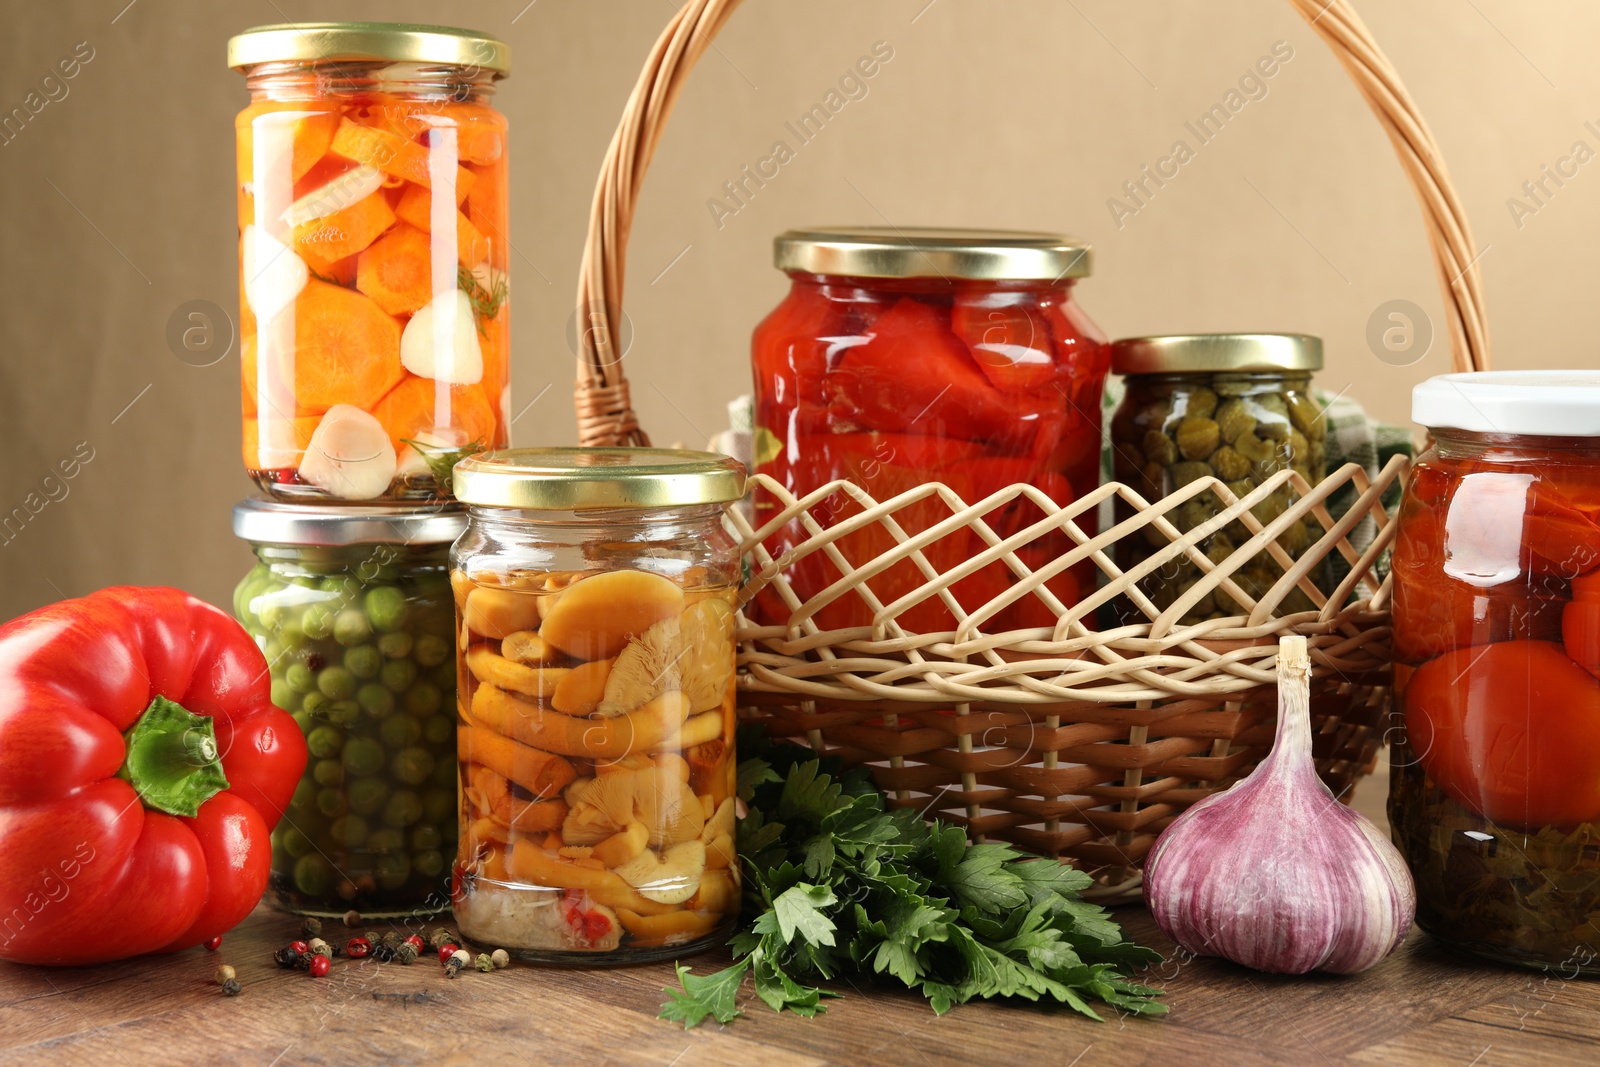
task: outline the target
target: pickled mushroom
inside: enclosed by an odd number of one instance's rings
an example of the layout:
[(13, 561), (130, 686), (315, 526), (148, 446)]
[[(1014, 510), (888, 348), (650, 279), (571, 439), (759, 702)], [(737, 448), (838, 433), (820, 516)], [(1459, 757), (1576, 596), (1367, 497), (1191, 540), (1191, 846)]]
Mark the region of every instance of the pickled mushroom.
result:
[(645, 770), (612, 773), (594, 779), (584, 788), (570, 793), (571, 809), (563, 824), (562, 835), (566, 843), (595, 845), (626, 829), (630, 823), (639, 822), (649, 828), (649, 845), (654, 848), (669, 847), (698, 838), (704, 828), (705, 814), (699, 799), (674, 773), (653, 767)]
[(679, 665), (687, 657), (689, 649), (676, 617), (669, 617), (654, 624), (627, 646), (616, 658), (606, 677), (603, 696), (593, 711), (603, 717), (613, 717), (634, 710), (665, 692), (683, 689)]
[(706, 847), (700, 840), (690, 840), (672, 846), (659, 855), (652, 851), (643, 851), (634, 859), (616, 868), (615, 873), (645, 897), (663, 904), (678, 904), (688, 900), (698, 892), (706, 865)]

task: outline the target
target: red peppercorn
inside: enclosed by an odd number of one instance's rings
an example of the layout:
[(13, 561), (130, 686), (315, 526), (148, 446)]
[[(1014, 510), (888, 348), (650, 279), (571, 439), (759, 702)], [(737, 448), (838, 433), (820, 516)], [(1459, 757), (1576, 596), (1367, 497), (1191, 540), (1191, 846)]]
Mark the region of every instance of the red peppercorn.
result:
[(447, 943), (439, 947), (438, 951), (440, 962), (444, 963), (448, 961), (453, 953), (459, 950), (459, 946), (453, 943)]
[(360, 959), (369, 956), (372, 950), (371, 942), (366, 937), (355, 937), (348, 940), (345, 947), (345, 952), (348, 957), (354, 959)]
[(296, 940), (289, 943), (289, 947), (297, 953), (303, 955), (308, 951), (308, 943), (302, 940)]
[(311, 957), (308, 969), (311, 976), (316, 977), (322, 977), (328, 974), (331, 966), (331, 962), (329, 958), (321, 955)]
[(406, 938), (404, 943), (412, 944), (417, 950), (419, 954), (425, 949), (426, 943), (422, 937), (414, 934)]
[(222, 935), (216, 935), (204, 943), (204, 947), (209, 951), (217, 951), (220, 947), (222, 943)]

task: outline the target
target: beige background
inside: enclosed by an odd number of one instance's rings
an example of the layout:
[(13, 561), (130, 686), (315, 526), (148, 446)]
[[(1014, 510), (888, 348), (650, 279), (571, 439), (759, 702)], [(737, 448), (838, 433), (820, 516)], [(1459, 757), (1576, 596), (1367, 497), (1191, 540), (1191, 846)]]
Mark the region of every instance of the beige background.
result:
[[(747, 334), (785, 288), (769, 261), (772, 234), (803, 223), (939, 224), (1068, 230), (1094, 242), (1097, 270), (1078, 295), (1109, 334), (1247, 329), (1311, 331), (1329, 341), (1323, 385), (1352, 392), (1388, 419), (1406, 418), (1410, 384), (1449, 367), (1438, 296), (1416, 207), (1377, 125), (1321, 43), (1282, 0), (1174, 3), (1169, 0), (789, 0), (748, 0), (694, 76), (649, 176), (630, 253), (631, 378), (645, 424), (658, 441), (700, 443), (721, 424), (724, 401), (747, 388)], [(230, 506), (250, 489), (240, 470), (237, 352), (209, 367), (189, 366), (168, 350), (166, 320), (186, 300), (207, 299), (235, 313), (232, 116), (245, 100), (242, 79), (224, 67), (225, 38), (248, 25), (292, 19), (377, 18), (468, 23), (512, 44), (515, 70), (498, 97), (513, 126), (514, 403), (517, 445), (571, 441), (571, 354), (564, 336), (595, 170), (643, 56), (672, 9), (671, 0), (488, 0), (474, 5), (136, 0), (36, 4), (5, 0), (0, 47), (0, 113), (15, 107), (83, 40), (95, 56), (0, 153), (0, 430), (0, 511), (21, 504), (73, 450), (94, 456), (17, 536), (0, 536), (0, 617), (117, 582), (175, 584), (223, 604), (250, 557), (229, 531)], [(1366, 0), (1360, 7), (1432, 123), (1478, 233), (1499, 367), (1593, 366), (1592, 296), (1600, 228), (1600, 162), (1589, 163), (1519, 228), (1506, 201), (1581, 140), (1599, 151), (1600, 69), (1593, 61), (1600, 9), (1571, 0), (1529, 6), (1512, 0)], [(754, 164), (879, 39), (895, 53), (859, 99), (719, 229), (705, 203), (746, 163)], [(1118, 229), (1105, 202), (1180, 136), (1280, 39), (1295, 57), (1148, 205)], [(1399, 369), (1376, 360), (1364, 338), (1373, 309), (1394, 298), (1417, 302), (1442, 330), (1421, 362)]]

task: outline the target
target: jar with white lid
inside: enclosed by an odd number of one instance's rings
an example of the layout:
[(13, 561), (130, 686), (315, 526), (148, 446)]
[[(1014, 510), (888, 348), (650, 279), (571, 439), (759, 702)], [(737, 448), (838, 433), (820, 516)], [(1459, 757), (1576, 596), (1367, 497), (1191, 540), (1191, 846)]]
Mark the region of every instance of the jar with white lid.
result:
[(1405, 489), (1393, 555), (1395, 679), (1403, 728), (1392, 756), (1390, 820), (1417, 882), (1419, 925), (1446, 943), (1496, 960), (1572, 972), (1600, 972), (1600, 933), (1591, 919), (1600, 912), (1600, 374), (1581, 371), (1451, 373), (1422, 382), (1413, 394), (1413, 419), (1428, 429), (1434, 444), (1418, 458)]

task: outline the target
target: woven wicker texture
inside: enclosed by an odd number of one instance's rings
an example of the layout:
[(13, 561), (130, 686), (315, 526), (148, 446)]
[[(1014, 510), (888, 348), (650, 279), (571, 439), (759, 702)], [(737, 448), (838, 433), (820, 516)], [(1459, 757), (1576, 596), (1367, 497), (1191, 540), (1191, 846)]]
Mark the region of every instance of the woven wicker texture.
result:
[[(1094, 871), (1103, 899), (1137, 893), (1139, 862), (1173, 815), (1248, 771), (1270, 745), (1275, 721), (1274, 672), (1277, 637), (1294, 632), (1310, 639), (1318, 770), (1341, 796), (1373, 764), (1389, 702), (1388, 582), (1378, 582), (1374, 566), (1394, 535), (1379, 499), (1406, 471), (1399, 458), (1373, 480), (1352, 464), (1312, 486), (1285, 469), (1242, 499), (1209, 477), (1154, 502), (1115, 482), (1060, 507), (1031, 485), (1013, 485), (983, 501), (968, 502), (936, 482), (879, 502), (850, 482), (832, 482), (798, 500), (769, 479), (759, 479), (782, 507), (757, 529), (735, 515), (752, 573), (745, 596), (777, 596), (790, 613), (785, 624), (757, 627), (741, 619), (740, 693), (745, 716), (869, 768), (891, 802), (964, 825), (975, 838), (1003, 839)], [(585, 329), (575, 385), (581, 444), (648, 444), (632, 408), (611, 330), (623, 298), (626, 247), (641, 183), (683, 81), (740, 0), (689, 0), (673, 17), (650, 53), (608, 149), (596, 187), (576, 304)], [(1289, 0), (1335, 53), (1389, 135), (1423, 210), (1449, 318), (1456, 368), (1487, 369), (1489, 344), (1475, 245), (1431, 134), (1392, 66), (1346, 0)], [(1204, 577), (1164, 611), (1144, 597), (1134, 582), (1181, 556), (1193, 561)], [(960, 526), (969, 526), (988, 548), (949, 573), (937, 573), (920, 550)], [(959, 604), (951, 585), (998, 559), (1018, 578), (1007, 592), (984, 604)], [(1057, 620), (1053, 628), (992, 632), (984, 627), (1007, 603), (1036, 596)], [(805, 601), (789, 587), (783, 567), (820, 552), (840, 579)], [(1076, 604), (1062, 604), (1042, 583), (1087, 558), (1105, 583)], [(891, 603), (881, 603), (863, 582), (907, 559), (928, 581)], [(936, 596), (949, 607), (958, 628), (942, 633), (909, 632), (895, 620), (912, 605)], [(842, 597), (866, 601), (873, 624), (839, 631), (818, 628), (815, 613)], [(983, 520), (994, 508), (1025, 495), (1043, 517), (1003, 539)], [(1284, 577), (1256, 599), (1231, 579), (1260, 554), (1272, 556)], [(1152, 532), (1166, 545), (1126, 574), (1112, 561), (1115, 541)], [(870, 559), (848, 559), (839, 540), (876, 522), (895, 547)], [(1232, 521), (1245, 524), (1254, 536), (1217, 564), (1195, 546)], [(1058, 530), (1076, 547), (1034, 572), (1016, 550)], [(1285, 528), (1311, 514), (1327, 533), (1295, 559), (1277, 542)], [(1084, 528), (1101, 501), (1114, 495), (1134, 506), (1135, 516), (1092, 537)], [(1216, 517), (1185, 532), (1171, 520), (1182, 503), (1207, 493), (1216, 496)], [(1091, 628), (1097, 607), (1122, 596), (1144, 620), (1102, 631)], [(1264, 527), (1250, 508), (1288, 481), (1298, 495), (1288, 509)], [(799, 522), (810, 536), (776, 561), (761, 542), (790, 520)], [(1238, 613), (1192, 625), (1177, 624), (1191, 606), (1206, 596)], [(925, 517), (930, 497), (942, 502), (949, 518), (905, 529), (894, 516), (914, 504)], [(1358, 501), (1336, 522), (1323, 504), (1351, 484)], [(1347, 576), (1326, 592), (1316, 583), (1335, 554), (1348, 564)], [(1279, 616), (1275, 608), (1298, 587), (1318, 609)], [(1349, 535), (1367, 515), (1375, 521), (1376, 537), (1358, 548)], [(835, 521), (837, 493), (849, 500), (849, 518)]]

